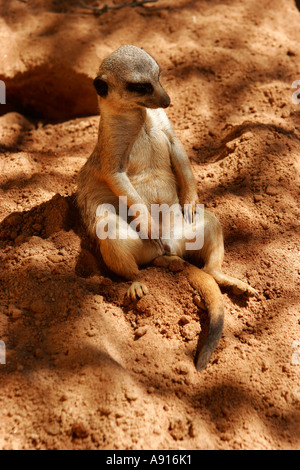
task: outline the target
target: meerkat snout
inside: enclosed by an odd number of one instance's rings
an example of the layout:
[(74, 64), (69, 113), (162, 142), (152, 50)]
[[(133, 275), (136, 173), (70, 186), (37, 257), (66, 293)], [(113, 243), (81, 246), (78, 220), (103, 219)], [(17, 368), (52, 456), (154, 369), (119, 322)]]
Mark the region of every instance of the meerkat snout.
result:
[(100, 100), (99, 103), (105, 105), (104, 101), (111, 106), (117, 106), (118, 109), (123, 108), (131, 109), (135, 107), (156, 108), (167, 108), (170, 104), (170, 98), (163, 88), (160, 82), (160, 77), (161, 69), (153, 57), (144, 50), (134, 46), (122, 46), (117, 50), (103, 60), (97, 76), (94, 81), (94, 85)]
[(159, 97), (159, 100), (160, 106), (157, 107), (168, 108), (171, 102), (169, 95), (165, 92), (161, 85), (160, 84), (160, 89), (158, 93)]

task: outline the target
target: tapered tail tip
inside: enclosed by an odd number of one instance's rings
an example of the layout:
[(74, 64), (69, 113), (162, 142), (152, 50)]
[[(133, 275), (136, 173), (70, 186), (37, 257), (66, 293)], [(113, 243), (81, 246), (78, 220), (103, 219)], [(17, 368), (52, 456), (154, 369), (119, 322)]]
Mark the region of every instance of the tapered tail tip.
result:
[(224, 319), (224, 312), (223, 308), (220, 308), (216, 320), (214, 321), (211, 320), (206, 338), (203, 340), (200, 332), (199, 343), (203, 345), (200, 347), (198, 346), (198, 351), (195, 362), (196, 367), (197, 371), (201, 371), (206, 368), (211, 359), (212, 355), (217, 347), (222, 336), (223, 327)]

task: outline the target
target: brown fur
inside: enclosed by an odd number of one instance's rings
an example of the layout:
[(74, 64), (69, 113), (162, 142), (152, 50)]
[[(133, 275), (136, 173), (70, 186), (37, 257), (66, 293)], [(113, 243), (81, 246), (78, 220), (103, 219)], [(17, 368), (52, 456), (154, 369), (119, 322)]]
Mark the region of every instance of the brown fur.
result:
[(95, 238), (97, 225), (101, 219), (96, 213), (99, 205), (107, 203), (112, 204), (116, 209), (116, 214), (110, 215), (112, 221), (116, 222), (117, 227), (124, 222), (120, 217), (118, 210), (119, 196), (126, 196), (128, 208), (134, 204), (144, 204), (149, 221), (145, 231), (149, 239), (135, 238), (133, 231), (129, 226), (129, 238), (100, 240), (99, 245), (104, 261), (111, 270), (129, 280), (135, 281), (129, 289), (129, 295), (134, 298), (143, 294), (148, 290), (137, 281), (139, 266), (146, 264), (167, 253), (188, 259), (196, 264), (204, 263), (203, 271), (190, 264), (185, 265), (185, 272), (192, 286), (202, 294), (209, 314), (210, 327), (199, 353), (197, 364), (199, 370), (203, 369), (209, 360), (221, 336), (224, 316), (222, 299), (218, 285), (230, 287), (237, 293), (257, 294), (252, 288), (241, 281), (225, 275), (221, 269), (224, 253), (222, 228), (214, 215), (205, 210), (204, 219), (204, 244), (201, 249), (187, 252), (185, 247), (186, 239), (161, 239), (162, 227), (153, 221), (150, 214), (151, 204), (190, 205), (190, 211), (187, 215), (192, 228), (198, 199), (195, 180), (189, 160), (165, 113), (161, 108), (165, 108), (170, 104), (170, 100), (160, 83), (160, 68), (154, 59), (143, 50), (133, 46), (123, 46), (102, 61), (95, 83), (101, 116), (97, 146), (79, 174), (77, 201), (87, 228), (91, 235)]

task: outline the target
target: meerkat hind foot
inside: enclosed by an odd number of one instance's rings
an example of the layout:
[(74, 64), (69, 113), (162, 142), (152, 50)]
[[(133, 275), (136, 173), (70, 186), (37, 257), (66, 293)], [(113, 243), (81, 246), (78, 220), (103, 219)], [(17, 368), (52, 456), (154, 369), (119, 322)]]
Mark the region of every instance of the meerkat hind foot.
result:
[(224, 274), (221, 270), (217, 269), (211, 269), (204, 266), (204, 271), (212, 276), (218, 284), (222, 287), (229, 288), (234, 295), (245, 295), (251, 297), (258, 297), (259, 293), (247, 283), (240, 280), (234, 277)]
[(140, 298), (147, 294), (149, 291), (146, 285), (140, 282), (136, 281), (132, 283), (127, 292), (127, 297), (131, 298), (133, 300), (139, 299)]
[(247, 284), (240, 281), (241, 283), (242, 284), (234, 285), (232, 286), (232, 290), (233, 294), (237, 295), (241, 295), (244, 294), (250, 297), (256, 297), (259, 295), (258, 291), (253, 288)]
[(257, 291), (248, 284), (240, 280), (230, 276), (228, 276), (222, 273), (219, 276), (219, 273), (212, 273), (212, 275), (220, 286), (229, 287), (234, 295), (245, 295), (251, 297), (256, 297), (260, 294)]
[[(158, 257), (153, 260), (152, 264), (157, 267), (171, 268), (169, 269), (171, 270), (177, 270), (179, 271), (184, 269), (186, 265), (185, 261), (181, 258), (178, 256), (174, 254), (166, 254), (168, 255), (163, 255)], [(176, 269), (171, 269), (173, 268), (178, 268)]]

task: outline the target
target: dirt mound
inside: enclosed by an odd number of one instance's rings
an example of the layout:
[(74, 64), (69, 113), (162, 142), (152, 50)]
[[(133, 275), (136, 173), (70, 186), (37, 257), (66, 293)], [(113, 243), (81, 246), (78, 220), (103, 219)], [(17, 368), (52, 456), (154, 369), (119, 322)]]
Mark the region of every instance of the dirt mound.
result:
[[(77, 1), (18, 2), (0, 2), (0, 28), (4, 54), (0, 54), (0, 78), (7, 83), (7, 107), (0, 105), (0, 340), (6, 344), (6, 364), (0, 364), (0, 399), (5, 404), (0, 411), (0, 449), (298, 449), (300, 444), (299, 334), (299, 200), (300, 104), (292, 104), (292, 83), (300, 78), (299, 13), (293, 1), (216, 1), (160, 0), (155, 6), (122, 10), (97, 17), (79, 6)], [(200, 200), (219, 218), (224, 228), (226, 254), (224, 271), (250, 283), (261, 295), (248, 301), (224, 291), (225, 315), (224, 334), (209, 366), (200, 374), (195, 371), (194, 358), (199, 335), (207, 314), (199, 309), (197, 295), (182, 275), (152, 266), (141, 270), (141, 279), (149, 286), (149, 294), (135, 303), (125, 297), (129, 284), (106, 269), (93, 242), (85, 234), (74, 200), (77, 174), (96, 144), (99, 118), (96, 114), (96, 101), (91, 82), (100, 59), (124, 43), (140, 45), (156, 57), (164, 72), (164, 82), (173, 103), (167, 112), (190, 157), (197, 180)]]

